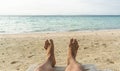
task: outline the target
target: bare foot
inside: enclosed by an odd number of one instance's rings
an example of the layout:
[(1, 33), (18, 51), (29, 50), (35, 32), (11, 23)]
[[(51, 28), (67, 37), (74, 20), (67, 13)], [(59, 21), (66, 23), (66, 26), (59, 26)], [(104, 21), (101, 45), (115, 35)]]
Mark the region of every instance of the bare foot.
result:
[(54, 54), (54, 44), (52, 39), (49, 40), (46, 40), (45, 43), (44, 48), (46, 49), (47, 53), (47, 58), (50, 62), (53, 68), (55, 66), (56, 62)]
[(77, 52), (77, 51), (79, 47), (78, 43), (76, 39), (71, 39), (70, 41), (69, 48), (70, 48), (72, 52), (72, 55), (75, 59)]
[(68, 63), (66, 64), (69, 64), (71, 58), (75, 60), (75, 59), (77, 52), (77, 51), (79, 47), (78, 43), (76, 39), (71, 39), (70, 42), (68, 50)]
[(71, 39), (70, 42), (68, 50), (68, 57), (67, 62), (67, 66), (65, 70), (66, 71), (84, 71), (84, 70), (81, 64), (77, 62), (75, 58), (76, 58), (77, 51), (79, 47), (78, 43), (76, 39)]

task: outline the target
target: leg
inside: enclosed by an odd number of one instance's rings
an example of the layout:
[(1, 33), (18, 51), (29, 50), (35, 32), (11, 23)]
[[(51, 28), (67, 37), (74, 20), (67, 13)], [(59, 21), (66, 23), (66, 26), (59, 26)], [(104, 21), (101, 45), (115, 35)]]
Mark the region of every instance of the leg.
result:
[(52, 39), (48, 40), (46, 40), (45, 43), (44, 47), (47, 52), (47, 58), (46, 62), (42, 65), (40, 65), (33, 71), (54, 71), (53, 67), (54, 67), (56, 63), (54, 53), (54, 44)]
[(79, 47), (78, 43), (76, 39), (71, 39), (70, 42), (68, 50), (68, 55), (67, 62), (67, 66), (65, 70), (66, 71), (84, 71), (82, 65), (81, 65), (78, 63), (77, 62), (75, 58), (76, 58), (77, 51)]

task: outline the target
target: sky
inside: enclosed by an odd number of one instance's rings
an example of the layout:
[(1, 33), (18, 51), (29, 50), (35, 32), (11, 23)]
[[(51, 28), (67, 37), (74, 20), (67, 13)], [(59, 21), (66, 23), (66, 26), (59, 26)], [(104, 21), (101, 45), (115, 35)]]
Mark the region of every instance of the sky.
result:
[(120, 15), (120, 0), (0, 0), (0, 15)]

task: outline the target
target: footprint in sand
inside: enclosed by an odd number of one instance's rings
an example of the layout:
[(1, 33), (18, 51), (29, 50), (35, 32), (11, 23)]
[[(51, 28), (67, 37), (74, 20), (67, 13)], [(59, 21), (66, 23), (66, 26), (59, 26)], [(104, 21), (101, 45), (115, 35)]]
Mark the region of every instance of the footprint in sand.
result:
[(109, 59), (105, 60), (111, 64), (115, 64), (113, 63), (115, 62)]
[(15, 64), (19, 62), (17, 61), (12, 61), (11, 64)]
[(88, 49), (88, 47), (84, 47), (84, 49)]
[(1, 54), (4, 55), (4, 53)]
[(20, 70), (18, 67), (16, 70)]
[(5, 61), (1, 61), (4, 63), (5, 63)]
[(32, 55), (28, 56), (28, 58), (30, 58), (34, 56), (35, 55)]
[(107, 47), (107, 45), (105, 43), (101, 44), (105, 47)]

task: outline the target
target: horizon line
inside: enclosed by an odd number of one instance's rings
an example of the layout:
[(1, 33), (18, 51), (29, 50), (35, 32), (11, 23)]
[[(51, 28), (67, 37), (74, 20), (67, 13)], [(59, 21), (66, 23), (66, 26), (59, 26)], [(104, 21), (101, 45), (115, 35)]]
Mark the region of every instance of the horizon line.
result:
[(88, 14), (84, 15), (77, 14), (73, 15), (68, 15), (70, 14), (66, 15), (58, 15), (60, 14), (56, 15), (58, 14), (54, 15), (46, 15), (48, 14), (44, 15), (29, 15), (25, 14), (27, 15), (24, 15), (20, 14), (22, 15), (19, 14), (17, 15), (0, 15), (1, 16), (120, 16), (120, 14), (116, 15), (112, 14), (113, 15), (103, 14), (104, 15), (100, 14), (96, 15), (97, 14), (93, 15), (95, 14), (90, 14), (86, 15)]

